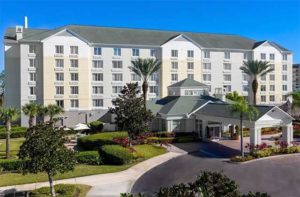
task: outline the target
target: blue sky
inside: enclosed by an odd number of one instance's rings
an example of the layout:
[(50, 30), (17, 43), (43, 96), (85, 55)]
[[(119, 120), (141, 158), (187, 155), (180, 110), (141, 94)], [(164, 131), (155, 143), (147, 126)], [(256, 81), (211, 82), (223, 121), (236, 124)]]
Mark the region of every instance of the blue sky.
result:
[[(300, 63), (300, 0), (197, 0), (143, 0), (119, 1), (73, 0), (53, 0), (49, 1), (45, 0), (0, 0), (0, 37), (3, 38), (4, 31), (8, 27), (23, 24), (24, 16), (28, 16), (29, 22), (29, 27), (36, 28), (54, 28), (68, 24), (78, 24), (103, 26), (124, 27), (187, 31), (234, 34), (238, 34), (258, 40), (272, 40), (293, 51), (295, 63)], [(4, 65), (3, 54), (3, 43), (1, 40), (0, 45), (0, 70), (2, 70)]]

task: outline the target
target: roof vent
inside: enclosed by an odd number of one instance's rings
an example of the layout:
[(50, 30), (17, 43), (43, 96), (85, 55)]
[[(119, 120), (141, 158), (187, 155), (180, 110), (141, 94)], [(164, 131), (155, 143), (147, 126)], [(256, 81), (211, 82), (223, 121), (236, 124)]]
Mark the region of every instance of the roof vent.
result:
[(16, 40), (22, 39), (23, 35), (23, 26), (16, 26)]

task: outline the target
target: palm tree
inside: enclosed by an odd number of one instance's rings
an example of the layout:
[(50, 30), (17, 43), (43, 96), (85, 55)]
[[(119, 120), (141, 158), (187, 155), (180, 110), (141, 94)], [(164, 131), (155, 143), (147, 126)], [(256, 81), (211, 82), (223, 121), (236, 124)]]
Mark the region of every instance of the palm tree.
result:
[(138, 58), (138, 59), (131, 61), (132, 65), (133, 66), (129, 66), (129, 69), (142, 78), (143, 82), (142, 86), (144, 101), (144, 106), (146, 109), (146, 104), (148, 88), (148, 80), (150, 76), (159, 70), (161, 66), (161, 62), (156, 59), (150, 59), (152, 58), (146, 59)]
[(240, 121), (241, 142), (241, 156), (244, 157), (244, 153), (243, 138), (243, 121), (246, 115), (247, 117), (248, 115), (248, 119), (251, 121), (254, 117), (258, 116), (258, 110), (254, 107), (249, 105), (245, 99), (241, 99), (236, 102), (232, 104), (231, 103), (230, 110), (231, 108), (231, 113), (239, 113)]
[(54, 117), (57, 115), (58, 115), (64, 112), (64, 109), (61, 107), (57, 105), (53, 104), (50, 104), (42, 109), (42, 113), (47, 116), (49, 116), (49, 121), (52, 122)]
[(233, 91), (231, 94), (231, 92), (226, 94), (226, 98), (235, 102), (236, 101), (238, 101), (245, 98), (237, 93), (239, 92)]
[(256, 105), (256, 96), (258, 87), (258, 83), (257, 79), (258, 77), (263, 76), (270, 72), (274, 71), (274, 69), (272, 68), (270, 68), (269, 62), (264, 61), (252, 60), (248, 60), (248, 61), (243, 63), (245, 64), (239, 68), (246, 74), (252, 78), (253, 78), (252, 84), (253, 100), (253, 105)]
[(19, 111), (17, 109), (13, 108), (1, 108), (0, 111), (0, 119), (5, 123), (6, 129), (6, 158), (9, 158), (10, 156), (10, 143), (11, 125), (12, 121), (16, 121), (19, 116)]
[(38, 104), (34, 102), (30, 103), (28, 103), (23, 106), (22, 109), (23, 113), (28, 116), (29, 116), (29, 127), (32, 128), (35, 124), (36, 120), (36, 116), (40, 113), (41, 109), (41, 106)]

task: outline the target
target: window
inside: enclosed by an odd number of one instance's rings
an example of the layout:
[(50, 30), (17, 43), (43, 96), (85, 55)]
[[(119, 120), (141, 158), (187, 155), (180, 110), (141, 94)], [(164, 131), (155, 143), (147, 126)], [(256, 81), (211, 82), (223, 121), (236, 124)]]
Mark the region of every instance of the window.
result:
[(157, 73), (153, 73), (150, 78), (150, 81), (158, 81), (158, 74)]
[(64, 66), (64, 60), (62, 59), (56, 59), (55, 62), (55, 66), (58, 68), (63, 68)]
[(194, 79), (194, 74), (187, 74), (187, 78), (192, 79)]
[(286, 101), (288, 97), (288, 95), (282, 95), (282, 101)]
[(112, 93), (116, 94), (121, 92), (122, 88), (122, 86), (112, 86)]
[(243, 74), (243, 81), (248, 81), (248, 75), (244, 73)]
[(275, 85), (270, 85), (270, 91), (275, 91)]
[(29, 81), (34, 82), (36, 81), (36, 73), (29, 73)]
[(63, 95), (64, 93), (64, 87), (62, 86), (58, 86), (54, 87), (56, 88), (56, 94), (59, 95)]
[(187, 53), (187, 57), (189, 58), (193, 58), (194, 56), (194, 51), (192, 50), (188, 50)]
[(121, 48), (114, 48), (114, 56), (121, 56)]
[(56, 100), (56, 105), (62, 107), (63, 109), (64, 105), (64, 100)]
[(103, 99), (93, 99), (93, 101), (92, 99), (93, 107), (103, 107)]
[(155, 57), (156, 55), (156, 49), (151, 49), (150, 51), (150, 55), (151, 57)]
[(282, 57), (283, 60), (287, 60), (287, 54), (283, 54)]
[(79, 87), (77, 86), (71, 86), (70, 89), (70, 94), (75, 95), (79, 94)]
[(101, 60), (93, 60), (92, 64), (94, 65), (92, 65), (94, 69), (98, 69), (103, 68), (103, 61)]
[(34, 53), (32, 54), (36, 53), (36, 46), (34, 45), (29, 45), (29, 53)]
[(138, 74), (132, 73), (131, 76), (131, 81), (140, 81), (141, 80), (140, 76), (136, 75)]
[(29, 87), (29, 95), (36, 95), (36, 87)]
[(211, 74), (203, 74), (203, 80), (206, 81), (211, 81)]
[(55, 74), (56, 78), (56, 81), (64, 81), (64, 73), (57, 73)]
[(269, 56), (270, 61), (271, 60), (275, 60), (275, 54), (274, 53), (270, 53)]
[(78, 54), (78, 46), (70, 46), (70, 53), (73, 54)]
[(29, 59), (29, 67), (34, 68), (36, 68), (36, 59)]
[(78, 73), (72, 73), (70, 74), (71, 76), (71, 81), (78, 81), (79, 77), (78, 78)]
[(139, 56), (139, 49), (137, 48), (133, 48), (132, 51), (132, 56)]
[(287, 75), (282, 75), (282, 81), (287, 81)]
[(93, 86), (92, 89), (92, 94), (103, 94), (103, 86)]
[(282, 85), (282, 91), (287, 91), (287, 85)]
[(70, 102), (71, 100), (71, 108), (78, 108), (79, 106), (79, 100), (75, 99), (71, 99)]
[(224, 74), (223, 76), (223, 80), (226, 81), (231, 81), (231, 74)]
[(248, 53), (244, 52), (246, 53), (243, 53), (243, 59), (246, 60), (248, 59)]
[(112, 81), (122, 81), (123, 79), (123, 75), (120, 73), (113, 73), (112, 76)]
[(260, 91), (263, 92), (267, 91), (266, 90), (266, 85), (261, 85), (260, 87)]
[(210, 58), (210, 52), (208, 51), (204, 51), (204, 58)]
[(266, 96), (261, 96), (261, 102), (266, 102)]
[(242, 87), (244, 92), (248, 92), (249, 90), (249, 86), (247, 85), (243, 85)]
[(188, 69), (193, 70), (194, 68), (194, 62), (188, 62), (187, 65)]
[(282, 67), (283, 72), (284, 71), (287, 71), (287, 65), (285, 63)]
[(103, 73), (93, 73), (92, 76), (93, 81), (103, 81)]
[(203, 63), (203, 69), (207, 70), (211, 70), (211, 63)]
[(266, 60), (266, 54), (265, 53), (261, 53), (261, 58), (262, 60)]
[(269, 98), (270, 102), (274, 102), (275, 100), (275, 96), (274, 95), (270, 95)]
[(122, 67), (122, 61), (112, 61), (112, 64), (113, 68), (117, 69), (121, 69)]
[(261, 82), (262, 81), (266, 81), (266, 75), (264, 75), (260, 77)]
[(223, 66), (224, 70), (231, 70), (231, 64), (229, 63), (224, 63)]
[(225, 92), (231, 92), (231, 85), (226, 85), (222, 87), (225, 89)]
[(274, 70), (275, 69), (275, 65), (273, 64), (269, 64), (269, 68)]
[(63, 54), (64, 52), (64, 47), (61, 45), (57, 45), (56, 44), (55, 49), (56, 54)]
[(174, 81), (178, 81), (178, 74), (171, 74), (171, 80)]
[(178, 50), (171, 50), (171, 57), (178, 57)]
[(270, 81), (275, 81), (275, 75), (274, 74), (270, 74), (269, 78), (270, 76)]
[(70, 67), (74, 68), (78, 68), (78, 60), (72, 59), (70, 61)]
[(98, 47), (95, 47), (94, 50), (94, 55), (101, 55), (102, 53), (102, 48)]
[(149, 88), (150, 91), (148, 92), (153, 93), (157, 94), (158, 92), (158, 86), (150, 86), (150, 90)]
[(172, 66), (172, 69), (177, 70), (178, 68), (178, 62), (171, 62)]
[(230, 52), (226, 51), (225, 53), (224, 51), (224, 58), (226, 59), (230, 59)]

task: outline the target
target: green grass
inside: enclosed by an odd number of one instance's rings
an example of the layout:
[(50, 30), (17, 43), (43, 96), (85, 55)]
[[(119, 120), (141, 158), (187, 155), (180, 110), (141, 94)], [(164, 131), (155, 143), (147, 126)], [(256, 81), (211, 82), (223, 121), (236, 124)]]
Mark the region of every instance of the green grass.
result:
[(140, 154), (142, 154), (145, 159), (148, 159), (162, 154), (166, 153), (166, 149), (162, 147), (155, 146), (144, 144), (146, 145), (138, 145), (134, 146), (134, 149)]
[[(20, 147), (23, 143), (24, 142), (24, 138), (14, 138), (16, 139), (11, 139), (10, 142), (10, 153), (12, 157), (16, 157), (17, 153), (18, 154)], [(5, 139), (1, 139), (0, 142), (0, 159), (4, 157), (5, 157), (6, 144), (6, 140)]]
[[(88, 185), (76, 184), (59, 184), (54, 186), (55, 188), (56, 196), (60, 197), (70, 197), (68, 196), (77, 197), (85, 197), (87, 193), (91, 188), (92, 187)], [(46, 197), (50, 195), (50, 188), (48, 187), (43, 187), (33, 191), (32, 196), (41, 197)]]

